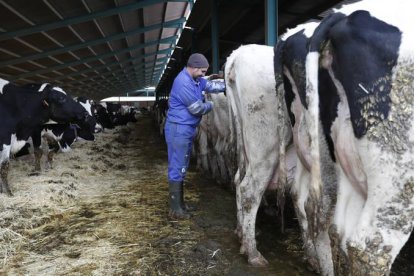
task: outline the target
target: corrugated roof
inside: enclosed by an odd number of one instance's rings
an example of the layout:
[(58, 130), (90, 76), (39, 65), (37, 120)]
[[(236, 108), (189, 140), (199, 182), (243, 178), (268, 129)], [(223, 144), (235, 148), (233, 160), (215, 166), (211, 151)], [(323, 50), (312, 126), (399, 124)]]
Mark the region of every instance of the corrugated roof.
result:
[[(266, 26), (266, 0), (216, 0), (218, 8), (219, 35), (218, 33), (219, 65), (223, 65), (227, 58), (233, 50), (242, 45), (249, 44), (265, 44)], [(175, 76), (182, 70), (190, 54), (195, 51), (202, 53), (206, 56), (209, 61), (212, 61), (212, 44), (211, 29), (212, 7), (211, 2), (214, 0), (198, 0), (193, 8), (186, 24), (190, 29), (186, 29), (178, 41), (176, 49), (173, 53), (166, 70), (156, 88), (157, 96), (162, 97), (168, 96), (172, 86)], [(321, 13), (338, 4), (341, 0), (278, 0), (278, 34), (284, 33), (286, 29), (294, 27), (309, 20), (322, 19)], [(212, 73), (210, 67), (208, 74)], [(354, 0), (344, 0), (347, 1), (356, 1)]]
[(184, 25), (185, 18), (193, 4), (194, 0), (143, 0), (139, 1), (129, 0), (4, 0), (0, 2), (0, 77), (20, 84), (38, 82), (48, 82), (59, 85), (74, 96), (84, 95), (98, 100), (109, 96), (120, 95), (148, 86), (155, 85), (173, 50), (178, 37)]

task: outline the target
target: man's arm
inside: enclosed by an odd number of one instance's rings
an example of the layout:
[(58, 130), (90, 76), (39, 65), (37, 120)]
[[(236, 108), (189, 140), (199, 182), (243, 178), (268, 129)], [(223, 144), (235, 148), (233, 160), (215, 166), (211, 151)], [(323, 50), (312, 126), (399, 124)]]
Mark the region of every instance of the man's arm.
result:
[(190, 113), (196, 116), (201, 116), (210, 112), (213, 106), (214, 105), (210, 102), (204, 102), (200, 100), (195, 97), (191, 87), (187, 86), (188, 85), (183, 85), (182, 89), (180, 89), (179, 99), (180, 99)]
[(217, 93), (224, 92), (226, 87), (223, 79), (218, 79), (214, 81), (206, 80), (206, 85), (204, 90), (208, 93)]
[(212, 110), (213, 106), (212, 102), (208, 101), (204, 103), (200, 100), (198, 100), (186, 108), (190, 111), (189, 112), (196, 116), (200, 116), (206, 114)]

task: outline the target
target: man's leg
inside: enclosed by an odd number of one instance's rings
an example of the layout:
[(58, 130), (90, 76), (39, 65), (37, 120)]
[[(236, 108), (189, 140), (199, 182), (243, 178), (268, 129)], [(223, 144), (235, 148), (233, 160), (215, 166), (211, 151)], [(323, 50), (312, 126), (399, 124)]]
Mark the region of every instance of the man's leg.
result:
[[(184, 190), (184, 180), (183, 182), (183, 187), (181, 190), (182, 204), (181, 206), (185, 211), (190, 212), (194, 211), (197, 209), (193, 206), (189, 205), (185, 203)], [(185, 170), (187, 171), (188, 169), (191, 157), (192, 147), (192, 139), (191, 142), (188, 147), (187, 151), (186, 160), (186, 166)]]
[(170, 217), (181, 219), (186, 219), (190, 217), (190, 214), (184, 209), (183, 194), (183, 182), (188, 166), (189, 156), (189, 152), (191, 152), (192, 139), (195, 131), (191, 126), (180, 125), (167, 122), (165, 129), (165, 133), (168, 149), (168, 174), (170, 202)]

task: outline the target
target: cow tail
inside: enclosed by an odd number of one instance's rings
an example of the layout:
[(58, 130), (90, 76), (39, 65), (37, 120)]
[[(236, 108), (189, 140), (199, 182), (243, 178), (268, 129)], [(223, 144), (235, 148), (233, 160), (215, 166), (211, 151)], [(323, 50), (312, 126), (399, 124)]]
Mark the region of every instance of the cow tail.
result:
[(320, 136), (319, 125), (319, 92), (318, 88), (319, 64), (320, 51), (328, 41), (331, 28), (339, 21), (343, 19), (345, 15), (341, 13), (335, 13), (326, 17), (315, 30), (309, 42), (308, 47), (309, 52), (306, 58), (306, 98), (311, 119), (309, 123), (310, 149), (311, 147), (310, 154), (312, 160), (311, 169), (311, 187), (310, 191), (314, 199), (320, 200), (322, 187), (320, 160), (320, 155), (319, 140)]
[[(237, 128), (236, 121), (234, 117), (237, 116), (235, 108), (234, 98), (233, 91), (235, 84), (236, 86), (235, 80), (235, 76), (234, 67), (235, 57), (236, 53), (234, 51), (227, 59), (225, 63), (224, 70), (224, 78), (226, 86), (226, 95), (228, 107), (229, 119), (230, 132), (229, 143), (231, 145), (235, 145), (236, 148), (234, 149), (235, 153), (235, 159), (234, 163), (236, 164), (237, 172), (241, 169), (238, 168), (239, 164), (239, 157), (236, 155), (240, 153), (237, 144)], [(238, 174), (236, 174), (233, 179), (233, 184), (238, 186), (239, 182)]]
[(275, 77), (276, 89), (276, 93), (278, 93), (278, 89), (282, 84), (283, 86), (283, 50), (285, 45), (285, 41), (279, 39), (277, 43), (274, 47), (274, 69)]
[[(223, 77), (225, 83), (226, 81), (226, 68), (225, 70), (226, 66), (226, 62), (224, 62), (224, 63), (221, 68), (221, 69), (223, 72)], [(225, 97), (226, 96), (227, 96), (226, 88), (223, 93)]]
[[(278, 174), (277, 197), (277, 204), (281, 221), (281, 232), (284, 233), (284, 211), (286, 192), (287, 181), (286, 156), (286, 151), (285, 149), (286, 145), (284, 140), (280, 140), (279, 147), (279, 155)], [(279, 138), (281, 138), (282, 134), (278, 134)], [(284, 132), (281, 129), (280, 132)], [(283, 126), (282, 129), (284, 128)]]
[(286, 115), (286, 110), (287, 112), (285, 101), (283, 81), (283, 62), (282, 57), (283, 53), (283, 49), (285, 42), (280, 39), (274, 48), (274, 62), (275, 84), (275, 90), (277, 101), (278, 107), (277, 105), (278, 122), (280, 123), (280, 127), (278, 131), (279, 151), (279, 161), (277, 171), (278, 178), (277, 181), (278, 182), (277, 189), (277, 202), (279, 213), (281, 220), (281, 228), (282, 234), (284, 231), (284, 214), (285, 196), (287, 181), (286, 153), (286, 146), (289, 141), (286, 141), (287, 132), (289, 126), (285, 125), (288, 118)]

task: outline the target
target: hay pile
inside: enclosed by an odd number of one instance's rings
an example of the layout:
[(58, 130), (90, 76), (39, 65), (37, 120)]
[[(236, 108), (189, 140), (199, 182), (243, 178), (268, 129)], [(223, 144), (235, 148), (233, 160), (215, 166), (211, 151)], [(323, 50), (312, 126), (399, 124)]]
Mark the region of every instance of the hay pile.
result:
[[(14, 197), (0, 196), (0, 273), (13, 274), (48, 275), (64, 275), (74, 273), (100, 275), (153, 273), (166, 274), (199, 271), (194, 266), (197, 262), (186, 263), (186, 258), (200, 238), (200, 233), (192, 230), (191, 221), (177, 222), (167, 220), (167, 210), (168, 188), (166, 182), (167, 157), (163, 143), (153, 130), (149, 129), (148, 119), (144, 118), (140, 123), (99, 134), (95, 142), (77, 142), (71, 152), (56, 155), (53, 169), (43, 172), (39, 175), (32, 175), (32, 158), (28, 157), (12, 161), (9, 180), (14, 193)], [(197, 201), (195, 193), (186, 196)]]

